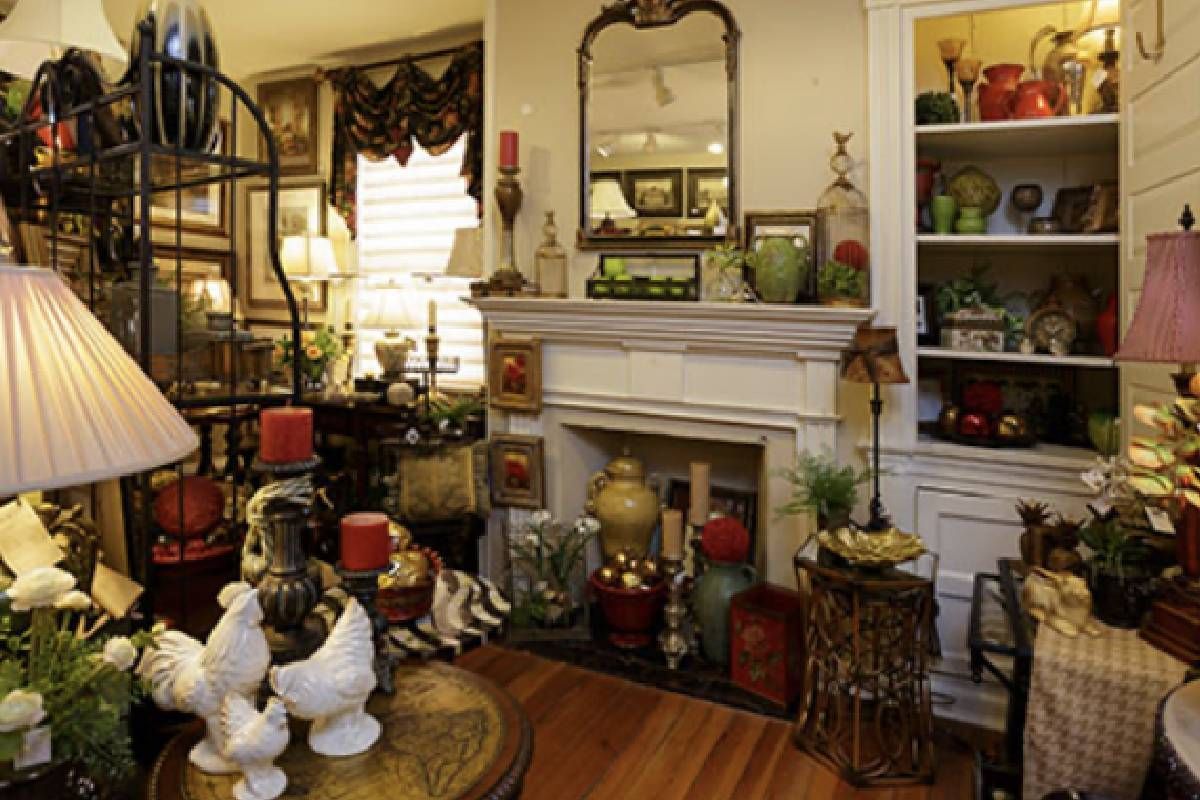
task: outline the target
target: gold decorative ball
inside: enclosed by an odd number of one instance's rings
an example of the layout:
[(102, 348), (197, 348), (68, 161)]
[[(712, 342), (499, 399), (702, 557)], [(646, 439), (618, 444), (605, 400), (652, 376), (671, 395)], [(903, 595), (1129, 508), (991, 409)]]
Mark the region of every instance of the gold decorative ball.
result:
[(642, 563), (641, 559), (635, 558), (631, 558), (627, 561), (626, 568), (629, 572), (640, 573), (642, 567)]
[(997, 438), (1003, 441), (1009, 442), (1025, 439), (1028, 435), (1028, 426), (1024, 418), (1015, 414), (1005, 414), (1000, 419), (997, 425), (996, 432)]
[(613, 557), (611, 563), (617, 570), (622, 570), (626, 568), (628, 564), (629, 558), (628, 554), (623, 550), (617, 552)]
[(598, 580), (602, 583), (610, 586), (615, 584), (618, 579), (618, 573), (612, 566), (604, 566), (599, 569), (597, 576)]
[(659, 578), (660, 572), (657, 562), (651, 558), (647, 558), (642, 562), (640, 571), (643, 578), (647, 583), (653, 583)]
[(621, 575), (621, 584), (624, 589), (636, 589), (640, 587), (641, 583), (641, 576), (635, 572), (623, 572)]

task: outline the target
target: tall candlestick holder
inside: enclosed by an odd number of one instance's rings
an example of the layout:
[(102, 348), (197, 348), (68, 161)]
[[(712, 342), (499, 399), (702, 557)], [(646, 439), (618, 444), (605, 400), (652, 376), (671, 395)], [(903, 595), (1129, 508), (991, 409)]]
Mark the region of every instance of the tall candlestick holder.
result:
[(437, 334), (435, 329), (430, 329), (425, 341), (429, 372), (427, 403), (432, 403), (437, 396), (438, 370), (438, 365), (440, 350), (440, 338)]
[(689, 644), (683, 632), (684, 624), (688, 616), (688, 609), (684, 599), (684, 591), (683, 586), (686, 575), (682, 557), (674, 558), (662, 557), (660, 561), (662, 570), (668, 586), (668, 600), (664, 610), (665, 627), (659, 635), (659, 644), (669, 668), (675, 670), (679, 668), (683, 657), (690, 652)]
[[(306, 658), (319, 647), (325, 636), (325, 627), (312, 612), (320, 597), (320, 588), (314, 576), (309, 573), (302, 537), (311, 509), (308, 504), (285, 497), (279, 497), (268, 501), (264, 513), (271, 540), (271, 564), (257, 586), (259, 601), (264, 614), (263, 628), (271, 650), (273, 664), (284, 664)], [(308, 475), (321, 463), (318, 455), (305, 460), (280, 464), (268, 464), (256, 459), (252, 468), (257, 472), (268, 475), (272, 481)]]
[(387, 694), (392, 694), (395, 690), (392, 674), (395, 660), (388, 645), (388, 621), (379, 610), (376, 602), (379, 588), (379, 577), (387, 572), (391, 566), (364, 570), (348, 570), (338, 563), (338, 572), (348, 593), (354, 597), (365, 610), (372, 625), (375, 656), (374, 663), (378, 689)]
[(501, 258), (497, 269), (488, 282), (489, 293), (513, 295), (520, 292), (525, 285), (525, 278), (516, 267), (514, 251), (514, 231), (515, 219), (522, 205), (523, 193), (517, 177), (520, 171), (517, 166), (500, 166), (499, 171), (501, 176), (497, 182), (495, 189), (495, 196), (502, 220), (502, 235)]

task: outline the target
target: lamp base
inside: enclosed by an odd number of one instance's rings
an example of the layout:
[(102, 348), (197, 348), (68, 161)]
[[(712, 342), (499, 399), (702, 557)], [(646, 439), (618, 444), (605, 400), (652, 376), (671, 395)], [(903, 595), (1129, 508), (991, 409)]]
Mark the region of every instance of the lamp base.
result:
[(374, 346), (376, 357), (385, 376), (390, 380), (397, 379), (403, 376), (406, 367), (408, 356), (413, 347), (412, 340), (386, 337), (377, 341)]

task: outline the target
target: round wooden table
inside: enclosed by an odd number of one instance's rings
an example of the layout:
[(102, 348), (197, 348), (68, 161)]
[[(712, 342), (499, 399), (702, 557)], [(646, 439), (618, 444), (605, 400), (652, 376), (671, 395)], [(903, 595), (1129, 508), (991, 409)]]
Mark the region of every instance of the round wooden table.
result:
[[(288, 774), (287, 798), (305, 797), (319, 800), (507, 800), (518, 797), (532, 756), (532, 727), (522, 709), (507, 692), (482, 678), (458, 668), (436, 662), (424, 665), (399, 667), (395, 673), (396, 693), (390, 696), (375, 693), (367, 708), (382, 723), (383, 731), (378, 742), (365, 754), (337, 760), (313, 754), (306, 741), (308, 723), (292, 720), (292, 743), (276, 763)], [(229, 800), (238, 777), (205, 775), (188, 762), (186, 754), (203, 733), (199, 722), (169, 742), (155, 765), (149, 781), (149, 800)]]

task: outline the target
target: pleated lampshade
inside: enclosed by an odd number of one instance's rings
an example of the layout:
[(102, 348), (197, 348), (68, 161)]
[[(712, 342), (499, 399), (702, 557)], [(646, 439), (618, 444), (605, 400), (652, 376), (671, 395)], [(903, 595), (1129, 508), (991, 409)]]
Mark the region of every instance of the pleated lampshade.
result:
[(140, 472), (185, 458), (199, 445), (196, 435), (170, 402), (158, 390), (130, 356), (53, 271), (31, 267), (0, 267), (0, 495), (78, 485)]
[(1187, 364), (1200, 363), (1200, 232), (1171, 232), (1148, 236), (1147, 262), (1142, 293), (1129, 328), (1116, 356), (1117, 360), (1131, 362), (1157, 362)]

